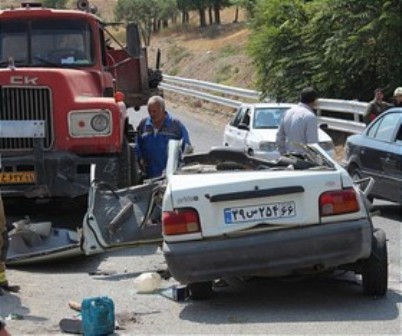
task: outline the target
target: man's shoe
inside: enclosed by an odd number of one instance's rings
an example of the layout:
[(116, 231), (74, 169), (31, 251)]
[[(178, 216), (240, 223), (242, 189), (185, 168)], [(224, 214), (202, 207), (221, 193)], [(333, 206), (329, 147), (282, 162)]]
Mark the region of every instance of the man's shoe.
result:
[(7, 281), (0, 283), (0, 290), (2, 290), (10, 292), (15, 292), (15, 293), (20, 291), (20, 286), (16, 285), (9, 285), (8, 281)]

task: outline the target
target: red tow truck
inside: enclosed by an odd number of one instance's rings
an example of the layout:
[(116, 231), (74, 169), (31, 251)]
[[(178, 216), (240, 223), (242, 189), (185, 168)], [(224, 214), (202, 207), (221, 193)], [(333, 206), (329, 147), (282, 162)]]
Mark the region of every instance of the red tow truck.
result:
[(152, 95), (161, 94), (158, 85), (162, 77), (157, 65), (155, 70), (148, 68), (147, 51), (141, 45), (137, 24), (129, 24), (126, 28), (126, 44), (122, 45), (109, 31), (109, 25), (93, 13), (93, 7), (85, 0), (79, 0), (75, 10), (59, 10), (42, 7), (39, 3), (23, 2), (21, 7), (0, 10), (0, 187), (3, 198), (16, 197), (39, 199), (51, 199), (55, 197), (74, 198), (88, 194), (91, 165), (96, 164), (95, 177), (119, 188), (137, 184), (138, 172), (132, 146), (133, 128), (129, 123), (127, 108), (132, 107), (139, 109)]

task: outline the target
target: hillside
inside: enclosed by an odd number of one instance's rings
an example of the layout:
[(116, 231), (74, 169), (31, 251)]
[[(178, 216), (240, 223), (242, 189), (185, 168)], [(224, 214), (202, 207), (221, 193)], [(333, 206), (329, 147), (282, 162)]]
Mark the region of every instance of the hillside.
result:
[[(171, 27), (154, 36), (148, 49), (148, 58), (151, 67), (155, 67), (156, 51), (161, 49), (161, 68), (165, 74), (208, 81), (243, 88), (253, 88), (255, 77), (250, 57), (246, 53), (245, 47), (249, 36), (249, 31), (246, 27), (244, 15), (240, 15), (238, 23), (233, 23), (234, 15), (234, 9), (222, 10), (221, 17), (222, 24), (219, 26), (215, 25), (199, 29), (196, 14), (191, 15), (190, 25), (183, 27), (179, 25), (175, 27)], [(190, 112), (194, 111), (198, 117), (209, 118), (213, 117), (216, 122), (226, 122), (234, 109), (214, 104), (201, 100), (165, 92), (165, 96), (170, 107), (174, 109), (185, 109)]]
[(214, 25), (202, 29), (197, 27), (196, 16), (192, 17), (191, 25), (183, 27), (179, 26), (168, 29), (154, 36), (149, 49), (149, 55), (151, 66), (153, 66), (155, 51), (159, 48), (162, 54), (161, 67), (166, 74), (209, 81), (222, 84), (247, 88), (252, 88), (254, 80), (254, 72), (250, 59), (245, 50), (249, 35), (249, 31), (242, 16), (239, 23), (233, 23), (234, 9), (227, 9), (222, 12), (222, 22), (220, 26)]

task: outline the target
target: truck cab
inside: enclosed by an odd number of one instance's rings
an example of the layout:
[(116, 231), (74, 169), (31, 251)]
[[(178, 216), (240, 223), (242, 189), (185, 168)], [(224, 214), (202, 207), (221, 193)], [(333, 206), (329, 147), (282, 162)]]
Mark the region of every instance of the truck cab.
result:
[[(158, 69), (154, 71), (148, 68), (146, 48), (142, 48), (137, 27), (134, 23), (127, 27), (126, 47), (113, 37), (108, 30), (108, 25), (93, 13), (87, 1), (81, 0), (77, 2), (78, 10), (59, 10), (45, 8), (35, 3), (25, 2), (21, 8), (12, 8), (0, 11), (0, 184), (3, 197), (24, 197), (29, 198), (78, 197), (88, 194), (90, 166), (96, 164), (96, 177), (105, 181), (112, 186), (123, 187), (136, 184), (138, 170), (132, 140), (133, 128), (128, 121), (127, 107), (138, 109), (145, 104), (150, 96), (161, 93), (157, 86), (162, 77)], [(149, 74), (160, 76), (157, 82), (150, 81)]]

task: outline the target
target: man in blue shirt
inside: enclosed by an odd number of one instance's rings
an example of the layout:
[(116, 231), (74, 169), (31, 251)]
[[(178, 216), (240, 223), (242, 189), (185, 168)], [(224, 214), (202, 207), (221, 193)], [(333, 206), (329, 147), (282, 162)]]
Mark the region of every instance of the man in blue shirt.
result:
[(165, 110), (165, 102), (163, 98), (159, 96), (153, 96), (148, 101), (147, 105), (149, 116), (141, 120), (137, 129), (137, 153), (140, 166), (142, 170), (145, 174), (145, 178), (152, 178), (161, 176), (166, 167), (168, 151), (168, 144), (169, 140), (182, 140), (182, 151), (192, 151), (192, 148), (188, 132), (182, 122), (175, 118)]

